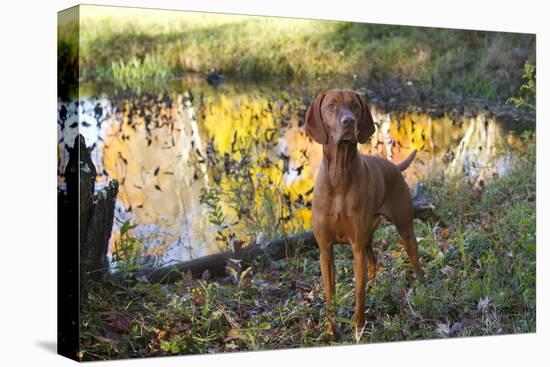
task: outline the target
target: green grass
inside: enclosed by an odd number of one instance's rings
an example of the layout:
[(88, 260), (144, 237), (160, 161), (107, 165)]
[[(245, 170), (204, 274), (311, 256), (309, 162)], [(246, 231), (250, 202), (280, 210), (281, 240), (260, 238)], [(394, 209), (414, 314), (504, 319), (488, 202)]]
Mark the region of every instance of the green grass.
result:
[[(158, 69), (163, 78), (177, 77), (192, 73), (205, 73), (215, 70), (242, 80), (290, 78), (310, 84), (320, 77), (355, 76), (365, 86), (388, 82), (404, 86), (409, 82), (428, 93), (433, 100), (448, 95), (463, 97), (479, 97), (491, 100), (504, 101), (518, 90), (521, 84), (522, 68), (526, 60), (535, 61), (535, 35), (341, 22), (175, 12), (84, 6), (81, 11), (80, 46), (80, 76), (85, 81), (113, 81), (123, 88), (132, 87), (132, 80), (159, 76), (151, 70)], [(70, 66), (72, 55), (61, 63)], [(63, 47), (64, 38), (61, 33), (59, 48)], [(121, 73), (128, 68), (134, 72)]]
[(111, 71), (114, 79), (117, 80), (120, 86), (125, 89), (130, 89), (140, 93), (141, 89), (145, 82), (150, 83), (155, 83), (169, 80), (172, 76), (172, 72), (168, 63), (157, 55), (153, 55), (147, 54), (142, 60), (134, 56), (127, 61), (120, 59), (117, 61), (113, 61), (111, 65)]
[[(515, 155), (517, 164), (508, 176), (495, 179), (479, 189), (456, 177), (444, 177), (435, 173), (426, 178), (427, 196), (435, 205), (437, 214), (449, 227), (444, 228), (435, 223), (415, 222), (421, 260), (427, 276), (423, 283), (414, 279), (410, 262), (393, 226), (384, 223), (375, 235), (374, 249), (378, 259), (378, 276), (367, 292), (366, 325), (359, 341), (363, 343), (532, 332), (536, 331), (535, 144), (533, 134), (526, 133), (521, 147), (506, 153)], [(135, 281), (111, 282), (95, 285), (82, 309), (81, 347), (83, 359), (88, 360), (247, 350), (258, 350), (356, 343), (351, 324), (354, 302), (352, 255), (349, 246), (336, 246), (337, 282), (335, 300), (339, 330), (332, 340), (324, 333), (325, 305), (317, 251), (292, 259), (276, 261), (261, 259), (246, 269), (234, 268), (224, 278), (195, 280), (184, 274), (180, 282), (170, 285), (150, 285)]]

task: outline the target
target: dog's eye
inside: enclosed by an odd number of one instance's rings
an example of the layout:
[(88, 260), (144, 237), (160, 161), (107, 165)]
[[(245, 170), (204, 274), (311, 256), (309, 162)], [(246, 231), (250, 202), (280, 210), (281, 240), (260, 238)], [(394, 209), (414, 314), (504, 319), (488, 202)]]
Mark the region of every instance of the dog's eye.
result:
[(331, 103), (332, 104), (328, 104), (327, 106), (327, 108), (329, 111), (333, 111), (335, 107), (335, 105)]
[(358, 104), (354, 102), (355, 103), (352, 103), (350, 107), (352, 108), (350, 109), (354, 109), (354, 110), (358, 108), (359, 106)]

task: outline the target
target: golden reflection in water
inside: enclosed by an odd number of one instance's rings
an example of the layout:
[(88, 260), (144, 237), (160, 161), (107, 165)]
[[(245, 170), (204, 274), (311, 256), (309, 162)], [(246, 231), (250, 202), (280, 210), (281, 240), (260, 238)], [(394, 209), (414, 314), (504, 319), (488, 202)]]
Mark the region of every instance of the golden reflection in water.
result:
[[(260, 189), (255, 191), (254, 201), (247, 204), (256, 209), (251, 212), (261, 213), (261, 206), (266, 204), (266, 200), (275, 199), (276, 205), (280, 205), (281, 196), (288, 195), (291, 201), (295, 200), (299, 194), (305, 192), (304, 187), (311, 188), (311, 178), (307, 176), (295, 181), (286, 180), (289, 172), (285, 172), (285, 163), (280, 154), (285, 144), (285, 138), (281, 139), (283, 130), (281, 121), (292, 121), (297, 120), (296, 114), (290, 112), (287, 106), (274, 107), (267, 98), (252, 98), (246, 95), (239, 95), (230, 97), (223, 95), (203, 106), (200, 125), (206, 138), (211, 140), (218, 155), (230, 155), (232, 160), (240, 161), (244, 158), (239, 148), (251, 147), (254, 162), (270, 162), (270, 164), (252, 166), (251, 178), (255, 187)], [(302, 230), (310, 225), (310, 211), (299, 207), (290, 214), (287, 207), (282, 207), (282, 216), (290, 216), (285, 223), (287, 230), (293, 231)], [(234, 176), (230, 173), (221, 175), (219, 185), (222, 190), (229, 191), (235, 186)], [(233, 229), (238, 237), (250, 239), (257, 234), (249, 233), (251, 229), (236, 225)], [(231, 217), (236, 217), (236, 212), (224, 205), (224, 211)], [(265, 223), (264, 227), (274, 229), (278, 218), (272, 217), (272, 225)], [(268, 199), (266, 195), (276, 195)]]
[(174, 257), (181, 259), (186, 257), (203, 255), (206, 251), (202, 244), (210, 242), (213, 238), (211, 234), (200, 230), (208, 226), (204, 210), (199, 204), (200, 189), (207, 181), (202, 166), (206, 165), (193, 148), (201, 146), (200, 137), (193, 133), (194, 129), (191, 117), (193, 111), (189, 106), (185, 106), (182, 96), (178, 96), (171, 107), (158, 103), (153, 103), (143, 109), (134, 109), (131, 101), (123, 101), (122, 112), (115, 116), (116, 122), (104, 138), (105, 144), (103, 165), (109, 176), (120, 181), (119, 198), (126, 212), (130, 212), (132, 220), (139, 225), (151, 225), (142, 234), (144, 240), (155, 244), (149, 247), (148, 252), (163, 256), (167, 251), (172, 250)]

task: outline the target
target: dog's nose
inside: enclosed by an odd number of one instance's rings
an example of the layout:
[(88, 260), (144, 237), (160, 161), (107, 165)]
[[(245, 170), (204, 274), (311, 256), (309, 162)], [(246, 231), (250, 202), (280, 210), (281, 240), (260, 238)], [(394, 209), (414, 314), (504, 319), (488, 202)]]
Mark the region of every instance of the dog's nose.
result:
[(347, 125), (350, 123), (356, 122), (355, 121), (355, 119), (351, 116), (344, 116), (341, 120), (342, 124)]

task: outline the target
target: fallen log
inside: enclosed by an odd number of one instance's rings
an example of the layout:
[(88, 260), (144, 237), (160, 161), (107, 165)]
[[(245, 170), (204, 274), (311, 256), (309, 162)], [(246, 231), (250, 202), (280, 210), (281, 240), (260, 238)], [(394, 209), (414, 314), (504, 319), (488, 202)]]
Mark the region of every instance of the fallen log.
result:
[[(158, 268), (143, 268), (135, 276), (139, 278), (145, 277), (149, 283), (169, 283), (182, 279), (181, 273), (190, 273), (195, 278), (199, 278), (205, 270), (208, 270), (212, 276), (222, 276), (226, 274), (226, 266), (229, 261), (233, 259), (240, 261), (242, 266), (247, 266), (251, 264), (254, 259), (266, 256), (274, 260), (280, 259), (289, 256), (293, 256), (296, 251), (300, 251), (317, 248), (317, 244), (312, 232), (308, 231), (303, 233), (290, 235), (285, 238), (272, 239), (262, 243), (255, 242), (236, 251), (227, 251), (202, 257), (195, 259)], [(115, 277), (119, 278), (125, 275), (116, 273)]]

